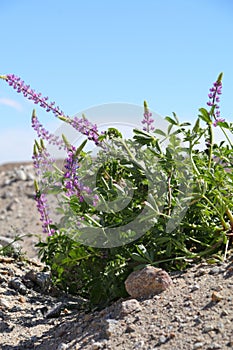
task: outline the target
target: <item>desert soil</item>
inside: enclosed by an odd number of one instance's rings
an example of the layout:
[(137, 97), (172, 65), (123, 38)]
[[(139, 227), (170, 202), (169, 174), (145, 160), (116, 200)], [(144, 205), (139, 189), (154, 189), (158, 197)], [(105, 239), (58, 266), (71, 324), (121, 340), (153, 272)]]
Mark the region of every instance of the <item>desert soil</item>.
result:
[[(170, 273), (173, 283), (172, 287), (158, 295), (150, 298), (137, 300), (130, 297), (123, 300), (119, 300), (101, 311), (89, 311), (85, 309), (85, 302), (80, 298), (67, 295), (58, 291), (50, 285), (50, 273), (39, 260), (35, 244), (41, 235), (41, 225), (34, 198), (33, 180), (35, 175), (31, 164), (7, 164), (0, 166), (0, 236), (4, 238), (13, 239), (15, 235), (24, 236), (23, 241), (18, 243), (22, 244), (23, 259), (0, 256), (0, 350), (22, 350), (26, 349), (55, 350), (95, 349), (128, 350), (136, 349), (143, 350), (218, 349), (233, 349), (233, 256), (230, 250), (226, 261), (211, 265), (205, 262), (181, 272)], [(53, 209), (57, 203), (51, 199), (50, 204)]]

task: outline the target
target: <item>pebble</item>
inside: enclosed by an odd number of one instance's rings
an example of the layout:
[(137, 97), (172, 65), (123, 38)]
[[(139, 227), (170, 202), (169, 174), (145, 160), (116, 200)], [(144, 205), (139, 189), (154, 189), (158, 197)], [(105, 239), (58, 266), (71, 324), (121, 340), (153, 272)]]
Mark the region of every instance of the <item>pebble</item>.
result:
[(51, 284), (51, 274), (49, 271), (45, 272), (35, 272), (32, 270), (31, 270), (25, 274), (24, 279), (27, 280), (29, 279), (30, 280), (37, 285), (44, 291), (46, 291), (49, 287)]
[(103, 342), (93, 342), (91, 346), (91, 349), (94, 350), (102, 349), (105, 345), (105, 343)]
[(2, 306), (7, 309), (11, 308), (10, 307), (10, 303), (5, 300), (6, 299), (0, 298), (0, 306)]
[(205, 327), (204, 325), (203, 332), (203, 333), (207, 333), (216, 329), (215, 328), (213, 325), (206, 325)]
[(200, 289), (200, 286), (198, 284), (194, 284), (194, 285), (189, 288), (191, 288), (191, 292), (193, 292)]
[(63, 306), (63, 303), (59, 303), (56, 305), (50, 310), (46, 313), (45, 317), (48, 318), (56, 318), (60, 316)]
[(204, 345), (204, 343), (202, 342), (197, 342), (195, 343), (194, 344), (193, 349), (196, 350), (197, 349), (201, 349)]
[(57, 348), (56, 350), (67, 350), (69, 348), (69, 344), (61, 343)]
[(217, 343), (212, 343), (212, 344), (208, 346), (208, 350), (213, 350), (222, 349), (222, 346)]
[(168, 338), (162, 335), (162, 336), (159, 337), (159, 343), (162, 344), (166, 343), (168, 339)]
[(19, 169), (15, 171), (15, 177), (16, 181), (26, 181), (27, 179), (27, 174), (21, 169)]
[(211, 296), (212, 303), (213, 302), (218, 302), (222, 300), (223, 298), (224, 297), (220, 294), (214, 291)]
[(133, 312), (137, 312), (141, 310), (141, 307), (139, 302), (135, 299), (131, 299), (129, 300), (123, 301), (121, 304), (121, 308), (120, 315), (123, 316), (130, 314)]
[(142, 340), (138, 342), (138, 344), (137, 342), (133, 348), (135, 350), (139, 349), (143, 349), (145, 344), (146, 343)]
[(223, 270), (218, 266), (214, 266), (216, 267), (211, 268), (209, 272), (210, 275), (214, 275), (218, 274)]
[(107, 322), (107, 326), (106, 333), (108, 337), (114, 334), (114, 333), (116, 329), (116, 327), (118, 323), (118, 321), (114, 319), (106, 319), (105, 321)]
[(25, 285), (22, 283), (20, 279), (16, 278), (12, 279), (11, 279), (9, 283), (9, 287), (10, 287), (19, 292), (20, 294), (25, 295), (27, 293), (27, 289)]

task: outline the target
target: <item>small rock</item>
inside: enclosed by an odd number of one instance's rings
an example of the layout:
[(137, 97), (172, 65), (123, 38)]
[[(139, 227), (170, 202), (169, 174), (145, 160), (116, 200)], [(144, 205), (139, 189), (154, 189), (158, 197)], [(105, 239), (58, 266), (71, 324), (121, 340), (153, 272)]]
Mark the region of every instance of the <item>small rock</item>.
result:
[(25, 303), (26, 301), (26, 300), (24, 296), (20, 296), (19, 299), (20, 304), (21, 303)]
[(11, 279), (9, 283), (9, 287), (10, 287), (19, 292), (20, 294), (25, 295), (27, 293), (27, 289), (25, 285), (22, 283), (20, 279), (16, 278), (12, 279)]
[(123, 301), (121, 304), (121, 308), (120, 315), (123, 316), (130, 314), (133, 312), (137, 312), (141, 310), (141, 307), (139, 302), (135, 299), (131, 299), (129, 300)]
[(63, 306), (63, 303), (59, 303), (56, 305), (50, 310), (46, 313), (45, 317), (48, 318), (56, 318), (60, 316)]
[(222, 300), (223, 299), (222, 295), (214, 291), (211, 296), (212, 303), (213, 302), (218, 302)]
[(208, 350), (213, 350), (222, 349), (222, 346), (217, 343), (215, 343), (211, 344), (208, 348)]
[(32, 270), (31, 270), (25, 274), (24, 278), (25, 282), (26, 280), (30, 280), (31, 281), (37, 285), (44, 291), (46, 291), (49, 287), (51, 284), (51, 273), (49, 272), (36, 272)]
[(10, 304), (5, 300), (6, 299), (0, 298), (0, 306), (2, 306), (7, 309), (11, 308), (10, 307)]
[(203, 332), (203, 333), (207, 333), (214, 330), (216, 328), (212, 325), (206, 325), (205, 327), (204, 325)]
[(17, 169), (15, 172), (15, 179), (19, 181), (26, 181), (27, 179), (27, 175), (24, 170), (20, 169)]
[(203, 342), (196, 342), (193, 347), (194, 350), (202, 348), (204, 344)]
[(170, 287), (172, 285), (172, 281), (170, 277), (167, 272), (159, 268), (156, 268), (152, 266), (147, 266), (141, 270), (132, 272), (128, 277), (125, 282), (126, 291), (134, 298), (147, 297), (158, 294)]
[(224, 310), (221, 312), (221, 316), (220, 314), (221, 317), (228, 316), (228, 311)]
[(107, 325), (106, 333), (108, 337), (111, 336), (115, 332), (117, 324), (118, 324), (118, 321), (114, 319), (106, 319)]
[(162, 344), (166, 343), (168, 339), (166, 338), (168, 337), (166, 337), (162, 335), (162, 336), (159, 337), (159, 343)]
[(200, 289), (200, 286), (198, 284), (194, 284), (196, 285), (191, 286), (191, 292), (193, 292)]
[(142, 340), (138, 342), (138, 344), (137, 342), (133, 348), (135, 350), (139, 349), (143, 349), (145, 344), (146, 343)]
[(69, 345), (64, 343), (61, 343), (57, 348), (57, 350), (64, 350), (68, 349)]
[(214, 267), (210, 269), (209, 274), (212, 275), (219, 274), (221, 271), (220, 267), (216, 266), (214, 266)]
[(136, 331), (136, 330), (132, 325), (128, 325), (126, 328), (125, 333), (131, 333)]
[(10, 332), (9, 331), (13, 329), (13, 327), (9, 327), (8, 323), (3, 321), (0, 321), (0, 331), (1, 333), (6, 331)]
[(91, 349), (94, 350), (102, 349), (104, 347), (104, 343), (102, 342), (93, 342), (91, 346)]

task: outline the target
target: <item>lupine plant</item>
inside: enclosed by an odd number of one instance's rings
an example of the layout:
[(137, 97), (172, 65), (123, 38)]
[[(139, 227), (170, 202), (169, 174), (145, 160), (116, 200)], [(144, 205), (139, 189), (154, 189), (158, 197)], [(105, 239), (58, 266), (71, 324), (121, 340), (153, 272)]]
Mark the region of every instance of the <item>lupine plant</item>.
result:
[[(15, 90), (71, 126), (88, 138), (78, 147), (70, 144), (65, 135), (60, 138), (47, 131), (40, 123), (34, 110), (32, 116), (32, 125), (39, 139), (34, 143), (33, 162), (40, 180), (35, 182), (35, 201), (41, 217), (43, 233), (47, 234), (46, 239), (38, 243), (41, 260), (51, 267), (54, 282), (59, 287), (87, 298), (93, 305), (101, 307), (118, 298), (126, 296), (124, 281), (131, 271), (147, 265), (159, 266), (168, 269), (185, 269), (189, 264), (205, 259), (209, 262), (225, 259), (231, 248), (233, 232), (233, 148), (232, 141), (233, 125), (221, 116), (219, 103), (222, 90), (222, 72), (209, 90), (207, 108), (200, 108), (195, 124), (181, 123), (175, 113), (170, 117), (166, 117), (167, 130), (158, 129), (146, 102), (144, 104), (144, 112), (141, 130), (135, 128), (133, 139), (124, 140), (119, 131), (113, 128), (99, 134), (97, 126), (84, 118), (72, 118), (66, 115), (47, 98), (34, 91), (19, 78), (14, 75), (0, 76)], [(45, 144), (46, 142), (66, 151), (67, 155), (62, 169), (58, 169)], [(59, 197), (58, 208), (60, 215), (60, 222), (53, 222), (50, 216), (47, 196), (50, 192)], [(84, 150), (87, 140), (94, 142), (99, 151), (96, 157)], [(222, 130), (223, 138), (218, 144), (214, 138), (215, 127)], [(136, 225), (142, 230), (143, 234), (138, 236)], [(129, 226), (133, 221), (138, 224)], [(205, 146), (200, 147), (201, 141)]]

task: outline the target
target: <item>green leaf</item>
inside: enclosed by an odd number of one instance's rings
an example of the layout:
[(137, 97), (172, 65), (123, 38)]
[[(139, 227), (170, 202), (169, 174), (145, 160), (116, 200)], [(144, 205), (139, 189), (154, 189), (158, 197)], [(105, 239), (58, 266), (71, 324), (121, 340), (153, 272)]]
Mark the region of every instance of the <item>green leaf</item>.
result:
[(197, 119), (192, 131), (195, 133), (199, 133), (198, 132), (200, 129), (200, 118), (197, 118)]
[(165, 116), (165, 120), (167, 120), (170, 124), (174, 125), (178, 125), (177, 121), (173, 120), (171, 117), (167, 116), (166, 118)]
[(87, 142), (87, 140), (85, 140), (77, 149), (75, 155), (77, 157), (78, 157), (85, 146)]
[(211, 123), (211, 118), (209, 112), (204, 108), (200, 108), (199, 111), (201, 114), (199, 116), (202, 120), (209, 124)]
[(137, 253), (132, 253), (131, 256), (134, 261), (141, 262), (147, 262), (147, 260)]
[(218, 122), (217, 126), (219, 126), (223, 128), (230, 129), (229, 124), (226, 122)]
[(155, 129), (154, 132), (155, 133), (160, 135), (166, 137), (166, 133), (163, 131), (159, 129)]

